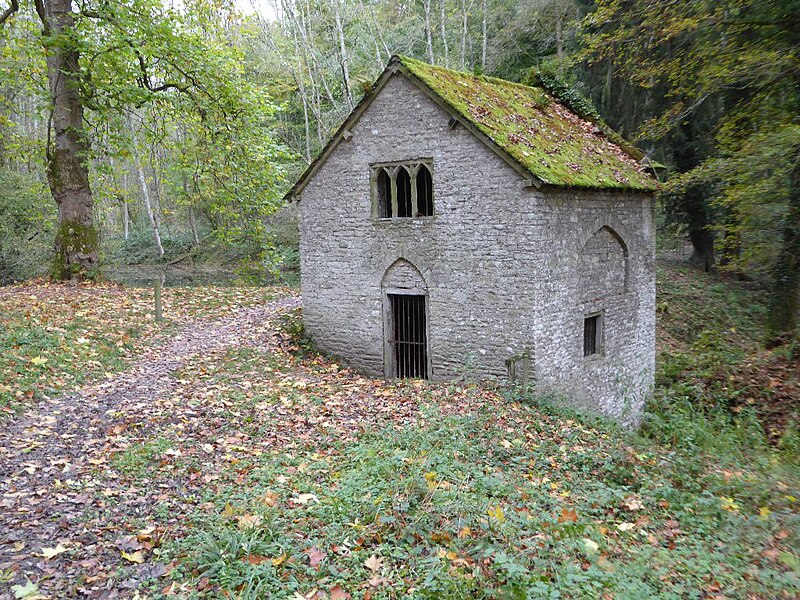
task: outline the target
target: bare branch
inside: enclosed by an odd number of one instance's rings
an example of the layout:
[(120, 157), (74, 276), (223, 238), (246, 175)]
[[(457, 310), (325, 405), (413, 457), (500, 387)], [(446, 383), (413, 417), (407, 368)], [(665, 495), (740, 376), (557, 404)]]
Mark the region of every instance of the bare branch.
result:
[(18, 0), (11, 0), (11, 6), (4, 11), (0, 16), (0, 26), (15, 13), (19, 10)]
[(44, 8), (43, 0), (35, 0), (34, 3), (37, 14), (38, 15), (43, 26), (43, 30), (46, 35), (49, 31), (49, 26), (45, 6)]

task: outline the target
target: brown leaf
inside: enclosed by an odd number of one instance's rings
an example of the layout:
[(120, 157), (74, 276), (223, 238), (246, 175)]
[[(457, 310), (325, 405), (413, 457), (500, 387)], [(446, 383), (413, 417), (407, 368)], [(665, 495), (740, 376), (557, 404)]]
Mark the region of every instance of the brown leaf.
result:
[(350, 594), (345, 591), (339, 586), (337, 585), (330, 590), (330, 600), (347, 600), (350, 598)]
[(577, 522), (578, 518), (576, 511), (571, 509), (563, 508), (561, 514), (558, 518), (558, 523), (571, 522)]
[(384, 558), (373, 555), (365, 561), (364, 566), (370, 570), (374, 572), (379, 571), (382, 567)]
[(278, 494), (271, 491), (267, 491), (262, 495), (260, 499), (262, 503), (269, 507), (273, 507), (277, 504)]
[(313, 568), (317, 568), (319, 565), (327, 556), (325, 552), (316, 547), (312, 547), (305, 550), (305, 554), (309, 557), (309, 565)]

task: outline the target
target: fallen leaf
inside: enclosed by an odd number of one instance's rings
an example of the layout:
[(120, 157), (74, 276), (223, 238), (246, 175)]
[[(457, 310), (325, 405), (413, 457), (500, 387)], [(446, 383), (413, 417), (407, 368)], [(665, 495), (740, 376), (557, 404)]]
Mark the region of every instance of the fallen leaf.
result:
[(587, 554), (596, 554), (599, 550), (599, 544), (596, 542), (588, 538), (583, 539), (584, 548)]
[(370, 558), (365, 561), (364, 566), (370, 570), (374, 572), (378, 571), (382, 568), (384, 559), (381, 556), (380, 558), (374, 555), (373, 554)]
[(44, 357), (41, 356), (37, 356), (30, 359), (30, 362), (37, 366), (41, 366), (47, 363), (48, 359)]
[(237, 518), (238, 525), (240, 529), (245, 530), (252, 529), (259, 526), (263, 521), (263, 517), (260, 515), (245, 514), (238, 517)]
[(636, 511), (644, 509), (644, 505), (642, 503), (638, 498), (632, 496), (627, 498), (623, 501), (623, 505), (629, 510)]
[(735, 512), (739, 510), (739, 505), (735, 503), (734, 499), (730, 497), (720, 497), (721, 503), (723, 509), (728, 511)]
[(293, 497), (293, 502), (298, 504), (305, 505), (312, 501), (319, 504), (319, 499), (315, 494), (311, 493), (306, 493), (304, 494), (300, 494), (294, 498)]
[(130, 553), (122, 551), (121, 553), (122, 558), (130, 562), (134, 563), (139, 564), (143, 563), (145, 559), (141, 550)]
[(67, 551), (67, 548), (60, 544), (59, 544), (54, 548), (42, 548), (41, 556), (48, 560)]
[(284, 563), (288, 557), (288, 554), (282, 554), (281, 556), (274, 558), (271, 559), (271, 564), (272, 562), (273, 566), (277, 567)]
[(558, 518), (558, 523), (571, 522), (577, 522), (578, 518), (576, 511), (571, 509), (563, 508), (559, 517)]
[(276, 492), (266, 491), (260, 498), (261, 502), (265, 504), (265, 505), (269, 507), (274, 507), (277, 503), (278, 495)]
[(317, 568), (320, 564), (326, 557), (326, 553), (316, 547), (310, 547), (305, 552), (309, 559), (309, 565), (313, 568)]
[(247, 563), (254, 565), (258, 565), (270, 559), (265, 556), (249, 554), (240, 558), (241, 561)]
[(350, 594), (345, 591), (339, 586), (337, 585), (330, 590), (330, 600), (347, 600), (350, 598)]
[(617, 525), (617, 529), (623, 532), (626, 532), (634, 528), (636, 526), (632, 523), (626, 522), (624, 522)]
[(47, 597), (39, 593), (38, 585), (28, 580), (25, 585), (20, 584), (11, 586), (11, 589), (14, 593), (14, 598), (18, 600), (46, 600)]
[(493, 518), (499, 522), (503, 522), (505, 519), (504, 512), (501, 506), (497, 505), (499, 506), (494, 507), (490, 507), (487, 511), (488, 517)]

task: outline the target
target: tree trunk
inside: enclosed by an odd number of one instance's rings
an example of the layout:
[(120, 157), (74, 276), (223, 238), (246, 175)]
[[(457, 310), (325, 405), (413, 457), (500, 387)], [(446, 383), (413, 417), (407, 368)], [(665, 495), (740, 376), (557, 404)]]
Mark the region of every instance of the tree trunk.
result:
[(483, 0), (482, 7), (482, 37), (481, 60), (481, 68), (483, 72), (486, 67), (487, 43), (487, 0)]
[(424, 16), (425, 27), (427, 59), (430, 64), (434, 64), (434, 59), (432, 39), (431, 18), (431, 0), (423, 0)]
[(462, 24), (460, 44), (461, 58), (460, 56), (462, 70), (466, 70), (466, 48), (468, 28), (468, 13), (467, 0), (461, 0), (461, 10)]
[(555, 39), (556, 45), (556, 54), (558, 59), (562, 59), (564, 55), (563, 46), (563, 18), (559, 11), (556, 17)]
[(352, 94), (350, 84), (349, 65), (345, 42), (345, 38), (340, 13), (340, 9), (339, 0), (332, 0), (332, 4), (334, 9), (334, 15), (339, 43), (340, 59), (345, 97), (350, 112), (354, 108)]
[(185, 172), (182, 175), (182, 185), (184, 192), (184, 194), (188, 204), (188, 218), (193, 240), (193, 244), (195, 247), (199, 246), (200, 242), (195, 216), (193, 204), (189, 187), (188, 179)]
[(153, 208), (153, 204), (139, 152), (134, 126), (132, 121), (130, 121), (131, 135), (134, 163), (143, 201), (148, 219), (153, 235), (154, 240), (161, 258), (165, 253), (160, 235), (159, 222)]
[[(705, 187), (696, 185), (690, 187), (678, 197), (673, 200), (673, 210), (682, 216), (683, 221), (687, 227), (689, 238), (693, 246), (693, 254), (690, 261), (707, 272), (713, 269), (715, 264), (714, 247), (714, 236), (711, 230), (712, 220), (711, 209), (707, 200)], [(673, 140), (675, 164), (679, 172), (684, 173), (698, 166), (701, 160), (697, 147), (692, 124), (687, 122), (680, 126), (681, 139)]]
[(121, 199), (122, 204), (123, 218), (124, 233), (124, 237), (125, 241), (128, 241), (130, 236), (130, 215), (126, 196)]
[(768, 346), (774, 346), (791, 340), (797, 329), (800, 306), (800, 150), (796, 155), (791, 177), (788, 211), (784, 222), (783, 235), (783, 244), (777, 260), (775, 284), (773, 290), (767, 322)]
[(446, 19), (445, 0), (440, 0), (440, 33), (442, 41), (444, 53), (444, 59), (445, 67), (449, 68), (449, 51), (446, 32)]
[(189, 222), (193, 238), (193, 245), (197, 248), (200, 244), (200, 240), (193, 206), (191, 204), (189, 207)]
[(55, 254), (50, 276), (57, 280), (80, 279), (94, 275), (99, 265), (98, 249), (99, 237), (93, 218), (93, 204), (86, 161), (89, 148), (83, 125), (83, 109), (76, 75), (79, 71), (79, 54), (70, 37), (74, 29), (74, 17), (71, 11), (72, 0), (52, 0), (44, 4), (43, 0), (36, 0), (36, 8), (43, 27), (43, 39), (52, 105), (51, 132), (53, 136), (46, 149), (47, 177), (51, 193), (57, 205), (59, 221), (55, 239)]

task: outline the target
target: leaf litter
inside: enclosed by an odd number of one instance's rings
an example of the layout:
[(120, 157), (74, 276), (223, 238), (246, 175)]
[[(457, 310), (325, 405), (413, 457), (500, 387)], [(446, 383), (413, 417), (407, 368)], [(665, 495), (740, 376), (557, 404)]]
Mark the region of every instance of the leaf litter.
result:
[[(665, 458), (610, 441), (606, 434), (568, 417), (533, 410), (482, 385), (375, 381), (343, 368), (331, 358), (306, 353), (275, 327), (279, 315), (298, 306), (297, 297), (283, 296), (265, 304), (238, 306), (220, 319), (188, 321), (169, 343), (145, 348), (127, 372), (91, 384), (80, 391), (34, 405), (27, 413), (0, 428), (0, 573), (10, 573), (13, 585), (47, 597), (132, 597), (146, 585), (168, 596), (234, 596), (242, 590), (224, 588), (212, 575), (191, 567), (194, 557), (174, 545), (202, 523), (228, 523), (238, 536), (255, 536), (271, 527), (274, 514), (285, 518), (296, 547), (277, 547), (268, 553), (251, 549), (230, 558), (240, 566), (298, 580), (299, 589), (286, 590), (286, 597), (370, 597), (402, 590), (412, 594), (418, 582), (399, 574), (401, 566), (386, 553), (389, 531), (405, 531), (403, 504), (374, 511), (370, 520), (352, 516), (343, 525), (349, 534), (333, 544), (310, 532), (331, 524), (318, 521), (341, 483), (340, 462), (372, 432), (427, 426), (431, 420), (491, 413), (493, 431), (502, 432), (493, 444), (481, 445), (487, 480), (501, 489), (471, 522), (444, 512), (434, 531), (415, 530), (411, 544), (419, 546), (423, 560), (443, 565), (445, 574), (464, 586), (483, 577), (499, 585), (527, 572), (511, 554), (536, 554), (558, 542), (559, 560), (602, 578), (616, 577), (629, 548), (657, 548), (669, 553), (691, 545), (692, 528), (667, 500), (628, 491), (627, 476), (602, 470), (620, 464), (637, 473), (658, 471)], [(387, 446), (391, 460), (400, 460), (397, 473), (419, 469), (421, 510), (430, 510), (436, 497), (463, 494), (466, 483), (438, 464), (435, 455), (401, 454)], [(754, 513), (777, 531), (759, 560), (785, 572), (796, 535), (779, 524), (792, 511), (772, 505), (774, 510)], [(592, 466), (587, 481), (622, 477), (619, 495), (577, 497), (580, 460)], [(523, 540), (512, 538), (511, 529), (533, 521), (541, 528)], [(364, 487), (360, 501), (375, 507), (387, 501), (383, 494)], [(714, 507), (730, 518), (741, 518), (739, 512), (719, 500)], [(511, 481), (510, 472), (521, 467), (527, 488)], [(44, 548), (64, 549), (48, 559), (41, 555)], [(486, 554), (489, 542), (509, 549)], [(266, 463), (275, 466), (274, 477), (262, 471)], [(438, 408), (434, 416), (425, 411), (432, 400)], [(336, 569), (342, 577), (331, 579), (329, 570)], [(341, 579), (348, 573), (362, 582)], [(540, 576), (553, 576), (548, 565)]]

